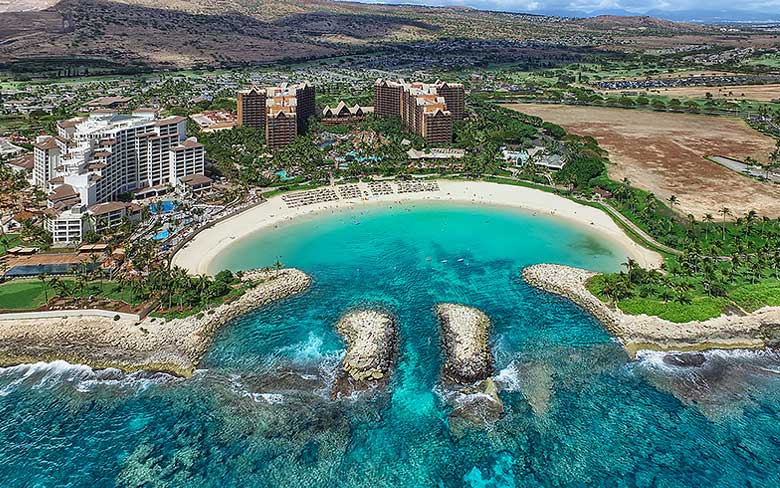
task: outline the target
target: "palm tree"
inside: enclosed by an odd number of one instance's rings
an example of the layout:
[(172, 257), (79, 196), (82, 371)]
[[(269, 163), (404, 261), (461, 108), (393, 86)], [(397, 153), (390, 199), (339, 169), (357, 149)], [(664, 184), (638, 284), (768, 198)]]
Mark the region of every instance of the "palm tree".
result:
[(679, 201), (677, 197), (675, 195), (671, 195), (667, 200), (669, 203), (671, 209), (674, 210), (675, 205), (679, 205)]
[(100, 290), (103, 291), (103, 287), (102, 274), (100, 268), (100, 259), (96, 254), (92, 253), (89, 257), (89, 264), (88, 262), (90, 276), (93, 280), (96, 276), (98, 278)]
[[(712, 214), (711, 213), (707, 213), (703, 218), (704, 222), (708, 224), (710, 224), (714, 222), (714, 218)], [(709, 239), (709, 225), (705, 227), (705, 231), (708, 239)]]
[(674, 296), (672, 292), (669, 288), (665, 287), (663, 287), (658, 293), (658, 297), (666, 303), (667, 303), (674, 298)]
[(726, 219), (727, 215), (731, 215), (731, 211), (729, 208), (724, 206), (718, 212), (719, 214), (723, 216), (722, 234), (722, 238), (725, 242)]
[(750, 210), (750, 211), (746, 213), (745, 219), (746, 227), (747, 225), (748, 234), (752, 227), (753, 223), (757, 220), (758, 216), (758, 213), (754, 210)]
[(48, 288), (49, 284), (47, 280), (47, 278), (45, 274), (40, 274), (36, 277), (42, 282), (45, 299), (45, 304), (48, 304), (49, 300), (48, 295)]

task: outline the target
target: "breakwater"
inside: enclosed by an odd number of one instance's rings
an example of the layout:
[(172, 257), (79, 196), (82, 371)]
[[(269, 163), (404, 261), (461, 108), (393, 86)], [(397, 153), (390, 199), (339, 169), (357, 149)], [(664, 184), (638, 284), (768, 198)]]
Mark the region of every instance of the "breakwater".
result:
[(389, 313), (381, 310), (366, 309), (352, 311), (343, 316), (337, 324), (337, 330), (344, 339), (348, 346), (341, 364), (341, 370), (333, 394), (348, 394), (353, 391), (365, 389), (375, 385), (387, 383), (395, 356), (397, 341), (397, 326), (395, 318)]
[(725, 315), (707, 320), (675, 323), (654, 316), (625, 314), (616, 307), (612, 308), (591, 293), (586, 287), (587, 281), (597, 274), (586, 270), (561, 265), (541, 264), (523, 268), (523, 278), (530, 286), (565, 297), (596, 317), (611, 334), (619, 338), (630, 355), (634, 356), (638, 350), (696, 350), (719, 349), (755, 349), (776, 346), (780, 339), (780, 307), (766, 307), (747, 315)]
[(456, 383), (466, 384), (484, 380), (492, 374), (494, 368), (492, 355), (489, 348), (490, 319), (480, 310), (462, 305), (449, 303), (445, 303), (436, 305), (436, 311), (441, 330), (441, 337), (445, 358), (443, 369), (443, 378)]
[(296, 269), (262, 269), (245, 272), (241, 279), (255, 284), (236, 300), (185, 318), (169, 320), (148, 316), (142, 321), (86, 315), (49, 318), (4, 320), (0, 314), (0, 365), (5, 366), (43, 361), (63, 360), (77, 364), (84, 364), (97, 369), (113, 367), (128, 372), (144, 370), (165, 372), (179, 376), (190, 377), (208, 348), (215, 333), (226, 324), (242, 315), (270, 303), (304, 291), (312, 281), (306, 273)]

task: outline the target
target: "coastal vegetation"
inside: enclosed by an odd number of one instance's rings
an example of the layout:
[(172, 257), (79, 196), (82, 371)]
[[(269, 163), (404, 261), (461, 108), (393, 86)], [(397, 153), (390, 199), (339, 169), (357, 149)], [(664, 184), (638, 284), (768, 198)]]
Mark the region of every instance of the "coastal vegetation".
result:
[(241, 280), (241, 276), (225, 270), (212, 277), (201, 275), (192, 276), (180, 268), (158, 268), (147, 275), (128, 276), (120, 274), (111, 279), (106, 278), (96, 267), (83, 266), (81, 272), (74, 276), (41, 275), (34, 279), (14, 280), (0, 284), (0, 310), (14, 310), (19, 311), (45, 309), (54, 304), (61, 308), (81, 307), (89, 302), (108, 300), (104, 307), (121, 309), (128, 304), (132, 310), (150, 308), (154, 316), (169, 318), (183, 318), (236, 299), (242, 295), (251, 284)]

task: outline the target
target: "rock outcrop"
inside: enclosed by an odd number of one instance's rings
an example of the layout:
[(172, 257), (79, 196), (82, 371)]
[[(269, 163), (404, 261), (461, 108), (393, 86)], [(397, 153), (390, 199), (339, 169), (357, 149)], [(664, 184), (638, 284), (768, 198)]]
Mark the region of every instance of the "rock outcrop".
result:
[(363, 309), (349, 312), (341, 318), (336, 327), (348, 346), (334, 390), (334, 395), (349, 394), (355, 391), (363, 390), (386, 382), (389, 378), (395, 357), (397, 342), (397, 326), (395, 318), (388, 312), (372, 309)]
[(87, 315), (79, 317), (12, 320), (3, 320), (0, 314), (0, 366), (43, 361), (63, 360), (100, 369), (112, 367), (128, 372), (141, 370), (160, 371), (184, 377), (191, 376), (210, 345), (214, 335), (222, 326), (244, 314), (268, 304), (306, 290), (312, 281), (307, 274), (297, 269), (264, 269), (245, 272), (242, 279), (256, 284), (236, 300), (186, 318), (170, 320), (148, 317), (140, 322)]
[(682, 323), (675, 323), (654, 316), (626, 314), (616, 308), (611, 308), (588, 290), (585, 283), (597, 273), (566, 266), (547, 264), (529, 266), (523, 270), (523, 277), (529, 285), (567, 298), (597, 318), (611, 334), (619, 338), (630, 355), (634, 356), (638, 350), (694, 350), (743, 348), (748, 349), (770, 347), (777, 343), (780, 320), (780, 307), (766, 307), (747, 315), (725, 315), (707, 320)]
[(445, 359), (442, 374), (444, 380), (460, 384), (469, 384), (487, 379), (494, 371), (493, 358), (489, 348), (490, 319), (481, 311), (475, 308), (457, 304), (446, 303), (435, 306), (440, 326), (442, 343)]

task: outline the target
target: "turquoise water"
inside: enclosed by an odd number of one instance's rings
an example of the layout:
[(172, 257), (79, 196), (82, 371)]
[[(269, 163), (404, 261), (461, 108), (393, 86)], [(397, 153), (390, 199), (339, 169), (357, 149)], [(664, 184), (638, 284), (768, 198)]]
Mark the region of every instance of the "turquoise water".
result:
[(161, 201), (159, 210), (156, 203), (152, 203), (149, 207), (150, 214), (167, 213), (171, 212), (176, 209), (176, 204), (172, 201)]
[[(702, 367), (671, 366), (658, 354), (647, 354), (633, 363), (592, 318), (562, 299), (526, 287), (519, 276), (521, 266), (538, 262), (556, 262), (604, 270), (616, 270), (624, 255), (583, 228), (505, 209), (448, 205), (406, 205), (388, 209), (368, 208), (303, 219), (236, 244), (214, 264), (237, 270), (281, 262), (308, 271), (315, 280), (309, 291), (245, 317), (221, 331), (195, 378), (185, 381), (158, 374), (125, 375), (59, 363), (0, 369), (0, 486), (28, 486), (411, 487), (662, 486), (771, 487), (780, 485), (780, 358), (774, 353), (709, 353)], [(496, 357), (496, 379), (506, 411), (498, 421), (465, 420), (450, 413), (472, 399), (439, 385), (440, 354), (433, 305), (441, 301), (457, 301), (482, 308), (493, 319), (492, 348)], [(400, 341), (396, 370), (386, 390), (338, 400), (330, 399), (329, 388), (344, 347), (332, 327), (342, 313), (355, 306), (388, 308), (399, 317)]]
[(170, 238), (170, 231), (166, 229), (166, 230), (161, 231), (154, 235), (152, 239), (159, 241), (166, 240), (169, 236)]

